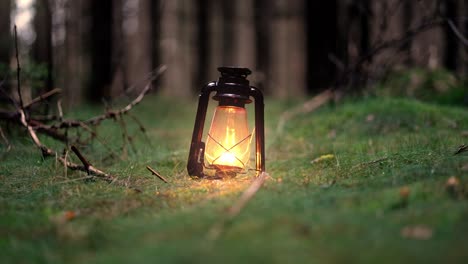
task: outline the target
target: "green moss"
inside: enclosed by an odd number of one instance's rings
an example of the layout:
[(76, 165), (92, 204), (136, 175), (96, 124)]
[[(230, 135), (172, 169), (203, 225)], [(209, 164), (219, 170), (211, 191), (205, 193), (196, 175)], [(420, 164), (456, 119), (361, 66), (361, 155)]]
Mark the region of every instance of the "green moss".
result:
[[(129, 133), (134, 137), (135, 151), (129, 149), (127, 160), (104, 160), (109, 151), (97, 141), (83, 151), (94, 165), (132, 181), (142, 189), (143, 193), (136, 193), (99, 181), (84, 182), (77, 179), (86, 175), (78, 172), (67, 172), (52, 159), (42, 160), (39, 153), (28, 140), (14, 135), (9, 135), (14, 148), (1, 159), (0, 169), (0, 263), (126, 263), (130, 262), (185, 263), (332, 263), (336, 262), (357, 263), (434, 262), (465, 263), (468, 257), (465, 247), (468, 239), (468, 206), (466, 197), (452, 198), (444, 188), (449, 176), (457, 176), (464, 187), (468, 182), (468, 173), (461, 168), (468, 163), (467, 155), (452, 155), (456, 147), (466, 142), (462, 132), (468, 130), (468, 113), (465, 108), (435, 105), (407, 99), (374, 98), (351, 101), (294, 117), (287, 122), (281, 134), (275, 133), (280, 113), (295, 103), (266, 100), (267, 170), (272, 176), (216, 243), (207, 239), (207, 233), (249, 184), (248, 175), (224, 181), (191, 180), (186, 174), (185, 168), (196, 106), (194, 101), (179, 102), (149, 96), (133, 113), (145, 124), (150, 142), (145, 139), (131, 118), (126, 117)], [(120, 153), (122, 137), (113, 121), (105, 121), (98, 133), (116, 153)], [(402, 236), (402, 229), (420, 225), (433, 231), (427, 240)], [(146, 172), (145, 165), (150, 165), (171, 181), (166, 185)], [(97, 113), (100, 109), (85, 107), (73, 114), (85, 117)], [(411, 190), (406, 201), (401, 197), (400, 190), (405, 185)], [(68, 210), (77, 213), (71, 221), (66, 221), (64, 215)], [(312, 163), (315, 158), (332, 153), (333, 157)]]

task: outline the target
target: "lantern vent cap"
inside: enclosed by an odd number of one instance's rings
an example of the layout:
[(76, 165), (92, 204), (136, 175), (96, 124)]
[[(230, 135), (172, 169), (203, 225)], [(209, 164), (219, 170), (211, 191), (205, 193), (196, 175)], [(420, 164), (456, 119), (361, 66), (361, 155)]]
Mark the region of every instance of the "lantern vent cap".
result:
[(241, 67), (238, 67), (226, 66), (224, 67), (218, 67), (218, 71), (220, 72), (222, 77), (234, 77), (246, 79), (248, 75), (249, 75), (252, 73), (250, 69)]

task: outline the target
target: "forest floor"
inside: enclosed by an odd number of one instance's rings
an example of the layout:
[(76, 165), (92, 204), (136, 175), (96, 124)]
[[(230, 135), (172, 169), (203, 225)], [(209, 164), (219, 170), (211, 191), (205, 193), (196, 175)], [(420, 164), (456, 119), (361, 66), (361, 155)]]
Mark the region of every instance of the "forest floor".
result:
[[(6, 154), (4, 145), (0, 145), (0, 263), (283, 263), (468, 263), (468, 152), (453, 155), (458, 147), (468, 141), (468, 112), (466, 108), (431, 104), (408, 99), (380, 98), (358, 99), (324, 107), (314, 112), (299, 115), (287, 121), (281, 133), (276, 130), (280, 113), (301, 102), (266, 101), (266, 166), (270, 177), (256, 195), (214, 241), (209, 235), (211, 229), (224, 218), (227, 208), (235, 202), (252, 181), (252, 176), (243, 175), (227, 180), (193, 180), (186, 174), (186, 164), (196, 106), (194, 101), (163, 100), (149, 95), (133, 112), (145, 123), (150, 143), (139, 133), (137, 125), (128, 120), (128, 129), (134, 137), (135, 150), (129, 147), (122, 160), (104, 160), (108, 153), (99, 142), (81, 150), (94, 166), (115, 174), (137, 186), (141, 193), (99, 180), (82, 180), (86, 173), (67, 171), (52, 158), (43, 161), (40, 153), (23, 131), (11, 131), (9, 135), (13, 148)], [(98, 132), (114, 150), (120, 152), (122, 137), (115, 122), (106, 120)], [(76, 116), (90, 116), (100, 111), (98, 107), (83, 107), (81, 111), (72, 112)], [(164, 183), (146, 170), (147, 164), (159, 171), (170, 183)], [(44, 143), (57, 144), (44, 137)]]

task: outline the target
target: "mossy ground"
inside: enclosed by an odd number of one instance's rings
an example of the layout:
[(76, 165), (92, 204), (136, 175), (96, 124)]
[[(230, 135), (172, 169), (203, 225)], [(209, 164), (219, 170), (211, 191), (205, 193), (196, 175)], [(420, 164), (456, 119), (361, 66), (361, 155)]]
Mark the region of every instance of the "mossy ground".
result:
[[(24, 131), (11, 130), (9, 136), (14, 149), (1, 155), (0, 166), (0, 263), (7, 263), (244, 263), (377, 263), (419, 262), (424, 263), (466, 263), (468, 259), (468, 198), (462, 190), (451, 196), (445, 187), (448, 177), (455, 176), (460, 180), (459, 189), (468, 190), (467, 154), (453, 155), (456, 148), (467, 141), (468, 113), (467, 108), (443, 106), (404, 99), (379, 98), (361, 99), (324, 107), (315, 112), (297, 116), (287, 122), (281, 134), (275, 130), (281, 113), (297, 103), (266, 100), (267, 170), (271, 176), (254, 198), (234, 220), (217, 241), (207, 240), (208, 232), (251, 181), (251, 176), (242, 176), (229, 180), (193, 180), (188, 177), (185, 168), (195, 112), (196, 103), (161, 99), (153, 96), (148, 98), (132, 112), (145, 123), (150, 143), (138, 131), (138, 126), (128, 118), (128, 129), (134, 137), (135, 150), (129, 147), (127, 156), (122, 160), (105, 160), (108, 151), (98, 142), (82, 150), (95, 166), (116, 174), (142, 189), (140, 193), (100, 181), (83, 181), (84, 173), (66, 171), (53, 158), (44, 160), (27, 137), (21, 137)], [(107, 121), (97, 132), (119, 154), (122, 136), (113, 121)], [(147, 171), (146, 165), (152, 166), (169, 180), (171, 184), (165, 184)], [(99, 110), (83, 107), (83, 111), (75, 111), (75, 115), (90, 116)], [(54, 144), (52, 140), (44, 139), (47, 144)], [(322, 156), (326, 158), (310, 162)]]

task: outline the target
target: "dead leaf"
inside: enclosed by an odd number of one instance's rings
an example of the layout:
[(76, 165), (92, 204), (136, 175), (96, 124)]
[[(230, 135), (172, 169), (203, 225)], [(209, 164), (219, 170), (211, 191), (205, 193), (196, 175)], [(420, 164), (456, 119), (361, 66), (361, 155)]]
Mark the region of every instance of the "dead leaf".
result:
[(447, 181), (445, 186), (446, 190), (452, 197), (453, 198), (457, 198), (459, 197), (460, 189), (460, 182), (458, 178), (454, 176), (451, 176)]
[(458, 178), (454, 177), (456, 176), (451, 176), (447, 181), (446, 186), (459, 186), (459, 182)]
[(400, 188), (400, 198), (402, 199), (406, 199), (406, 201), (409, 197), (410, 193), (410, 188), (407, 186), (403, 186), (405, 187)]
[(78, 216), (79, 212), (77, 211), (69, 210), (57, 214), (50, 217), (51, 222), (55, 223), (57, 225), (62, 225), (74, 219)]
[(371, 122), (375, 119), (375, 115), (373, 114), (369, 114), (368, 116), (367, 114), (366, 121), (367, 122)]
[(336, 130), (337, 129), (333, 129), (329, 131), (328, 135), (327, 135), (329, 139), (333, 139), (336, 138), (337, 133)]
[(462, 131), (461, 134), (461, 136), (466, 137), (468, 137), (468, 131)]
[(66, 211), (64, 214), (64, 216), (65, 220), (70, 221), (74, 219), (74, 217), (75, 219), (77, 215), (75, 211)]
[(319, 156), (321, 157), (315, 158), (315, 159), (311, 161), (311, 164), (317, 163), (325, 160), (333, 159), (335, 156), (332, 154), (327, 154), (323, 155)]
[(390, 206), (390, 210), (397, 210), (402, 209), (407, 207), (409, 202), (410, 189), (408, 186), (404, 186), (400, 188), (399, 193), (399, 198), (401, 198)]
[(413, 226), (407, 226), (402, 229), (401, 230), (401, 236), (405, 238), (411, 239), (422, 240), (427, 240), (431, 238), (433, 234), (433, 230), (431, 228), (424, 225), (417, 225)]

